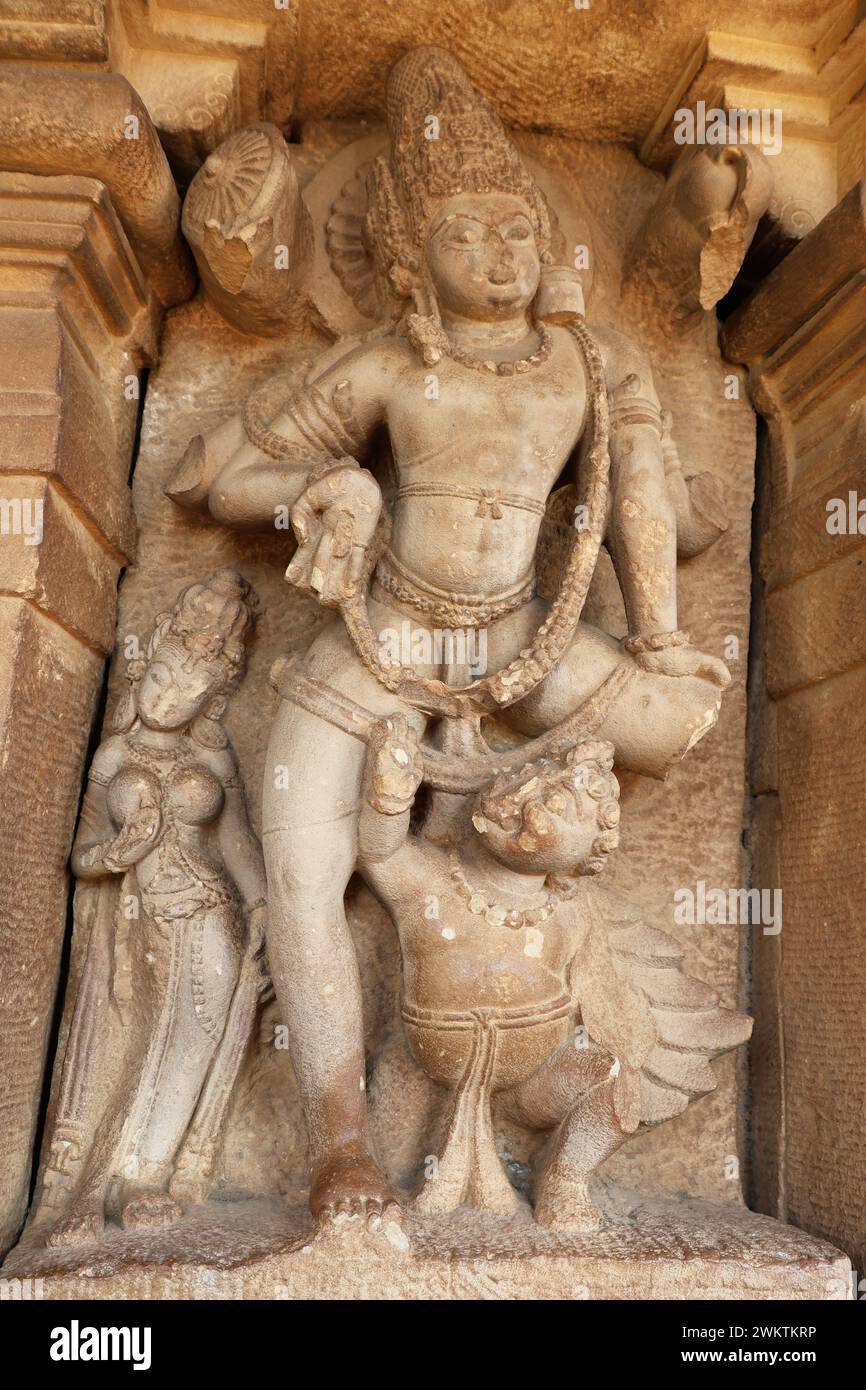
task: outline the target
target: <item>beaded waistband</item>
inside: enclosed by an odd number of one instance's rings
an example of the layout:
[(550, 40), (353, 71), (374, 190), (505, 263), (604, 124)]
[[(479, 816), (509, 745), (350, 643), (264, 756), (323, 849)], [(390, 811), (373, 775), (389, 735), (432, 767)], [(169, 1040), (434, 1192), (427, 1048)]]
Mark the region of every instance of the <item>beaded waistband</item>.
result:
[(388, 549), (380, 559), (373, 577), (373, 596), (377, 597), (376, 590), (381, 590), (380, 598), (392, 598), (423, 613), (432, 620), (435, 626), (447, 629), (484, 627), (499, 618), (520, 608), (535, 595), (535, 576), (531, 574), (510, 590), (500, 595), (485, 597), (445, 590), (429, 584), (410, 572)]

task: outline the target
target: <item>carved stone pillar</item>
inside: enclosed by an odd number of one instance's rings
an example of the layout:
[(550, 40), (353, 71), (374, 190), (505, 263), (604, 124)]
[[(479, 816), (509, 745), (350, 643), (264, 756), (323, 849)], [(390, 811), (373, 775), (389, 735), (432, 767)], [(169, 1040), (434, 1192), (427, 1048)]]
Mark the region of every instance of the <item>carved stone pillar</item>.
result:
[(127, 484), (137, 416), (139, 372), (154, 361), (158, 311), (102, 184), (93, 179), (0, 173), (0, 980), (0, 1250), (9, 1246), (24, 1216), (34, 1135), (67, 910), (67, 861), (76, 815), (88, 739), (106, 657), (114, 645), (117, 574), (133, 552), (135, 527)]
[(755, 937), (754, 1150), (754, 1201), (760, 1208), (838, 1243), (861, 1269), (866, 1265), (866, 1072), (863, 1065), (862, 1026), (866, 979), (862, 911), (866, 890), (866, 829), (864, 717), (866, 680), (866, 184), (860, 183), (798, 246), (727, 325), (724, 344), (731, 359), (748, 364), (755, 402), (768, 423), (760, 517), (759, 567), (764, 586), (753, 726), (754, 885), (783, 891), (783, 929), (778, 935)]

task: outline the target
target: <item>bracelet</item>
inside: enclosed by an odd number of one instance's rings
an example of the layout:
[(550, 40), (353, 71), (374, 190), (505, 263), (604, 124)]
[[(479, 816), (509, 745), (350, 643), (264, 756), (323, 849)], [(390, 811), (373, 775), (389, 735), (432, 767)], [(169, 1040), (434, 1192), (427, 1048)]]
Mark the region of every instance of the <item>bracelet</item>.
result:
[(610, 420), (612, 430), (628, 425), (650, 425), (661, 439), (663, 433), (659, 412), (651, 403), (636, 400), (632, 402), (626, 402), (612, 406)]
[(663, 651), (669, 648), (688, 646), (690, 642), (689, 634), (680, 630), (645, 635), (629, 636), (623, 640), (623, 648), (632, 655)]
[(264, 897), (260, 897), (250, 904), (244, 904), (244, 912), (247, 914), (251, 913), (261, 907), (267, 907), (267, 899)]
[(344, 467), (351, 467), (359, 469), (360, 465), (357, 460), (350, 456), (345, 456), (338, 458), (328, 458), (320, 461), (308, 472), (306, 479), (306, 487), (309, 487), (337, 469)]

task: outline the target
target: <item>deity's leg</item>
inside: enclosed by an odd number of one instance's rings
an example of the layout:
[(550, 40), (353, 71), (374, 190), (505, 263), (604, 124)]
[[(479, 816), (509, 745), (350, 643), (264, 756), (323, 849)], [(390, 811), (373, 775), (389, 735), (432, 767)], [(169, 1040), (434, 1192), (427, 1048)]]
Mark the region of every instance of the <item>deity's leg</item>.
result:
[[(344, 893), (357, 859), (357, 827), (367, 744), (284, 698), (276, 714), (266, 761), (263, 801), (263, 836), (269, 895), (268, 955), (282, 1018), (288, 1027), (291, 1053), (308, 1125), (311, 1165), (311, 1206), (316, 1216), (377, 1211), (396, 1198), (371, 1156), (368, 1136), (361, 987), (355, 949), (344, 911)], [(397, 711), (400, 703), (369, 676), (346, 650), (345, 636), (324, 633), (307, 657), (306, 671), (354, 699), (375, 716)]]
[[(586, 736), (609, 740), (614, 744), (618, 767), (660, 779), (715, 724), (722, 696), (722, 688), (704, 677), (655, 675), (643, 670), (613, 637), (587, 624), (580, 623), (570, 646), (555, 668), (529, 695), (502, 713), (505, 721), (514, 729), (533, 737), (554, 726), (585, 704), (588, 716)], [(541, 600), (535, 600), (524, 608), (491, 625), (488, 637), (488, 654), (491, 671), (505, 665), (529, 644), (549, 609)]]

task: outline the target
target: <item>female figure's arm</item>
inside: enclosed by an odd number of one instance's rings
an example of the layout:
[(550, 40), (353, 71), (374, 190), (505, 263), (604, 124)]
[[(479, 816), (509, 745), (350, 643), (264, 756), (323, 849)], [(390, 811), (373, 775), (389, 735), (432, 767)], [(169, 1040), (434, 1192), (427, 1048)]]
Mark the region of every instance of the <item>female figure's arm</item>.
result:
[(119, 738), (111, 737), (98, 748), (89, 771), (87, 788), (71, 855), (70, 865), (75, 878), (93, 882), (110, 875), (124, 872), (126, 867), (115, 863), (111, 856), (117, 834), (109, 814), (107, 800), (107, 786), (122, 761), (122, 744)]

